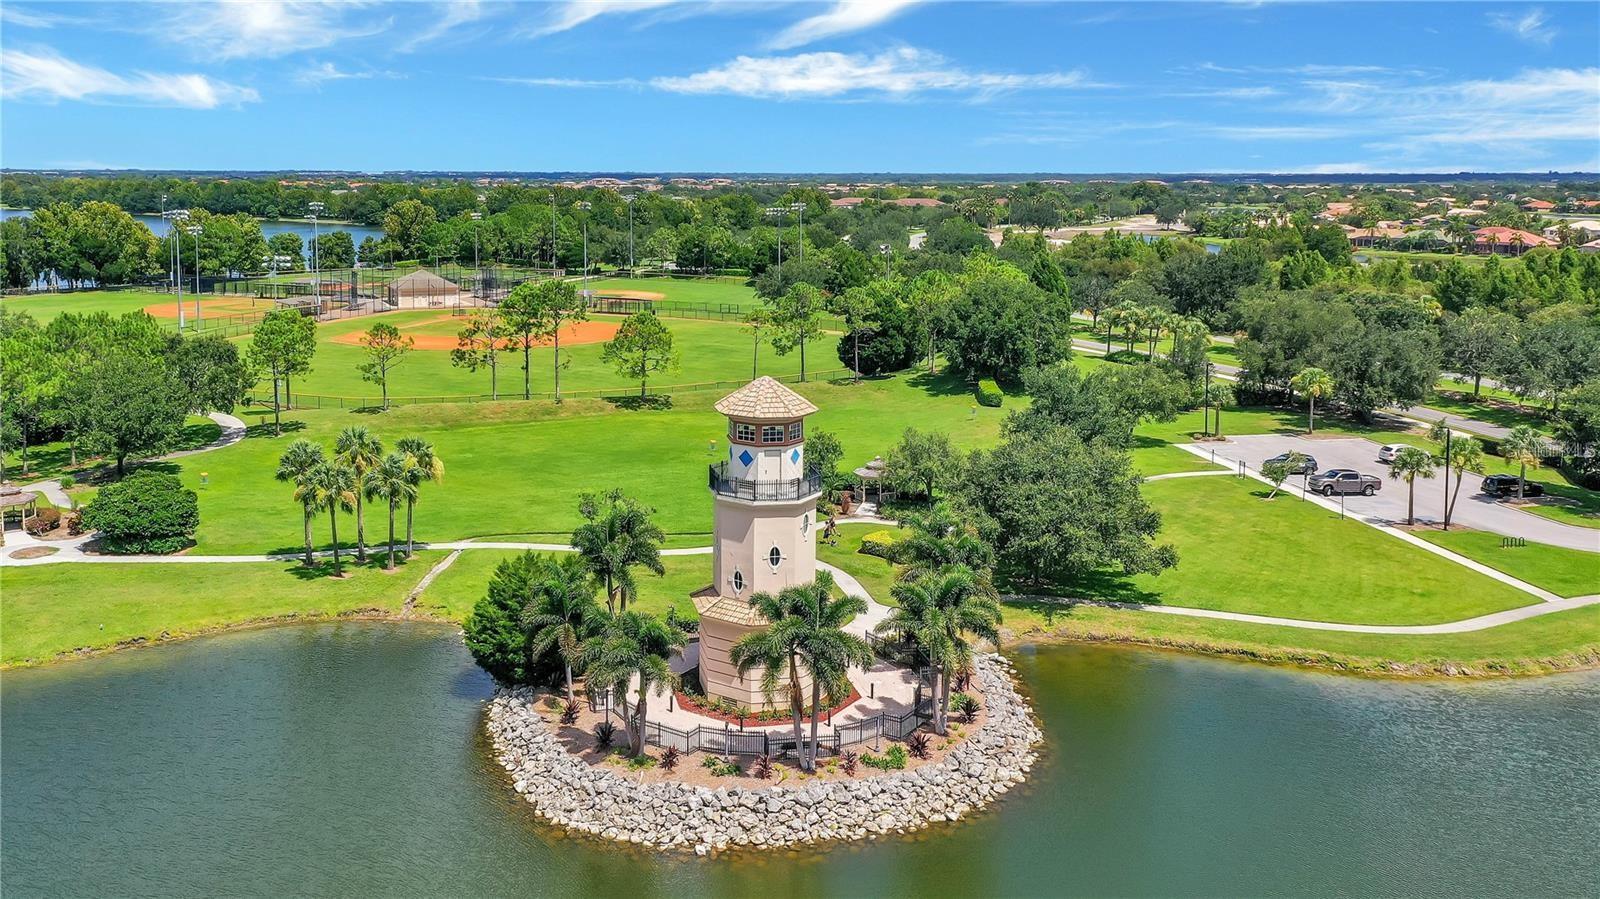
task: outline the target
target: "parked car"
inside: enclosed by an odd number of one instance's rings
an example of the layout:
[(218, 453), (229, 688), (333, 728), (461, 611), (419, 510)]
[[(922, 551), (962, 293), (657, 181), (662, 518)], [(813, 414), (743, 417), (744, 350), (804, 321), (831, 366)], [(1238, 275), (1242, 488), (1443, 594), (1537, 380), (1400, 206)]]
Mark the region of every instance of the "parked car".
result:
[[(1481, 489), (1483, 493), (1499, 497), (1516, 497), (1519, 478), (1513, 474), (1489, 475), (1483, 479)], [(1523, 481), (1523, 497), (1534, 497), (1543, 496), (1545, 492), (1543, 485), (1538, 482)]]
[(1379, 449), (1377, 455), (1377, 460), (1382, 463), (1389, 464), (1394, 462), (1401, 450), (1405, 449), (1409, 445), (1405, 444), (1392, 443), (1383, 445)]
[[(1300, 454), (1303, 461), (1299, 467), (1291, 469), (1290, 475), (1311, 475), (1316, 473), (1318, 465), (1315, 458), (1305, 454)], [(1263, 465), (1279, 463), (1288, 463), (1291, 453), (1283, 453), (1265, 460)]]
[(1372, 497), (1383, 485), (1379, 478), (1348, 469), (1331, 469), (1311, 477), (1308, 482), (1308, 488), (1325, 496), (1359, 494)]

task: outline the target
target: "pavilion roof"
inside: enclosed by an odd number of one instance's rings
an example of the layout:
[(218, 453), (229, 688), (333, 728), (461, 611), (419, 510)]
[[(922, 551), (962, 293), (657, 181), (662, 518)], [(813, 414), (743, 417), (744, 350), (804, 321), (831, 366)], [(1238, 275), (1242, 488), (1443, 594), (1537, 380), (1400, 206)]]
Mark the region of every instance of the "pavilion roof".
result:
[(787, 421), (803, 417), (818, 411), (816, 406), (794, 391), (769, 376), (761, 376), (715, 403), (717, 411), (729, 417), (748, 420)]

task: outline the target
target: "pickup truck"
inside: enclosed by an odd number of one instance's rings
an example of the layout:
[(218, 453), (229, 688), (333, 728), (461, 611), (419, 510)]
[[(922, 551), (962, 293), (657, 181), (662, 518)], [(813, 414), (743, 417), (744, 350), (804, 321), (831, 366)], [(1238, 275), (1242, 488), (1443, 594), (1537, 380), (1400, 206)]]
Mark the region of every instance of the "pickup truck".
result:
[(1328, 497), (1338, 494), (1373, 496), (1383, 485), (1379, 478), (1348, 469), (1331, 469), (1310, 477), (1307, 484), (1309, 490)]

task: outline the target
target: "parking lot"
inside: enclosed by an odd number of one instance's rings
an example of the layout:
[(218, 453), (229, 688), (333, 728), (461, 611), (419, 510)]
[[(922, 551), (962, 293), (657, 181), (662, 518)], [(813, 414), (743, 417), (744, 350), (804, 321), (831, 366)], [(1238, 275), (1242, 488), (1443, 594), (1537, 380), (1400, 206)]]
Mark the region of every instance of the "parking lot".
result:
[[(1315, 457), (1319, 471), (1342, 467), (1381, 478), (1381, 490), (1372, 498), (1358, 495), (1345, 497), (1346, 513), (1402, 524), (1406, 521), (1407, 491), (1405, 481), (1390, 479), (1387, 465), (1376, 460), (1380, 444), (1361, 438), (1308, 438), (1286, 435), (1252, 435), (1231, 438), (1221, 443), (1197, 444), (1209, 454), (1214, 449), (1218, 463), (1234, 465), (1241, 461), (1257, 472), (1265, 460), (1285, 452), (1297, 452)], [(1525, 539), (1535, 542), (1600, 553), (1600, 530), (1562, 524), (1495, 501), (1478, 491), (1483, 476), (1467, 472), (1451, 524)], [(1442, 468), (1437, 470), (1434, 479), (1416, 481), (1416, 518), (1419, 523), (1442, 520), (1444, 487)], [(1304, 479), (1296, 474), (1283, 483), (1286, 490), (1300, 490)]]

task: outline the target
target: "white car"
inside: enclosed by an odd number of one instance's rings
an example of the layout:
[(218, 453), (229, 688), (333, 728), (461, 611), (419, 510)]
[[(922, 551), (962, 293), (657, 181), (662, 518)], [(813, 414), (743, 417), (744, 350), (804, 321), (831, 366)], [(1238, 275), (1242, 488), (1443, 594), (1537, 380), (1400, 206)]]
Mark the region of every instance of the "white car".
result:
[(1377, 461), (1384, 463), (1393, 463), (1400, 452), (1408, 446), (1407, 444), (1392, 443), (1383, 445), (1379, 449), (1377, 455)]

